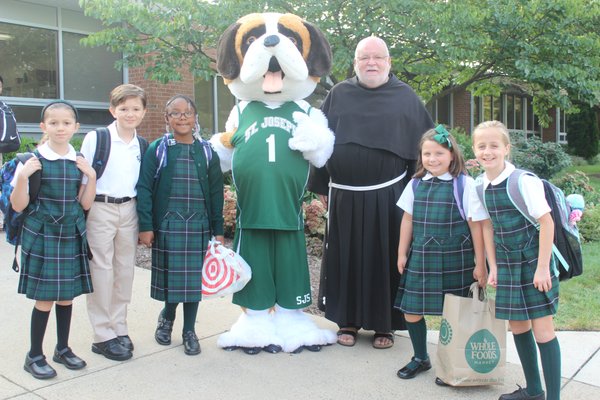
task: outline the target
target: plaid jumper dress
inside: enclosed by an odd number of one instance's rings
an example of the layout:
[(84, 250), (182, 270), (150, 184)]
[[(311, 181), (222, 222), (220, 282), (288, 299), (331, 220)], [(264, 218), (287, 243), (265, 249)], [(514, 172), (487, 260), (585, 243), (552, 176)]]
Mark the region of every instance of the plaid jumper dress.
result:
[(210, 229), (204, 195), (202, 191), (197, 170), (192, 157), (193, 145), (179, 143), (175, 146), (183, 146), (175, 163), (175, 168), (169, 201), (166, 213), (161, 221), (153, 247), (153, 256), (151, 284), (151, 297), (157, 300), (173, 303), (186, 302), (197, 302), (201, 300), (201, 277), (203, 261), (210, 237)]
[(559, 288), (559, 282), (553, 271), (555, 259), (551, 258), (552, 289), (548, 292), (541, 292), (533, 286), (533, 280), (537, 265), (539, 246), (539, 232), (513, 205), (508, 195), (506, 187), (507, 179), (495, 186), (490, 184), (484, 192), (485, 205), (491, 218), (494, 230), (494, 242), (496, 249), (497, 272), (496, 307), (496, 318), (510, 320), (529, 320), (555, 314), (558, 308)]
[(21, 242), (21, 272), (17, 291), (34, 300), (49, 301), (71, 300), (79, 295), (92, 292), (92, 285), (88, 262), (88, 251), (85, 221), (83, 210), (77, 198), (81, 180), (81, 173), (73, 161), (61, 159), (53, 161), (46, 160), (36, 151), (36, 155), (42, 164), (41, 185), (38, 197), (34, 204), (30, 204), (25, 211), (26, 215), (23, 226)]
[(452, 180), (445, 181), (434, 177), (428, 180), (421, 180), (414, 194), (413, 213), (413, 236), (410, 253), (406, 269), (401, 278), (396, 299), (395, 306), (405, 313), (417, 315), (442, 315), (444, 295), (448, 293), (467, 297), (471, 283), (475, 281), (473, 277), (474, 263), (474, 253), (470, 230), (466, 221), (462, 218), (454, 197)]

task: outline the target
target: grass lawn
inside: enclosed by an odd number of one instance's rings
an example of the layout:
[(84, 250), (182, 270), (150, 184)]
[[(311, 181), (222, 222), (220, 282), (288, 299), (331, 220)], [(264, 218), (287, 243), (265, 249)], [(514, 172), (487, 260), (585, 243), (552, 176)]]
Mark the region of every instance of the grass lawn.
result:
[(590, 185), (594, 187), (595, 190), (600, 191), (600, 164), (596, 164), (592, 165), (584, 165), (572, 166), (564, 170), (560, 175), (564, 173), (571, 173), (577, 170), (584, 172), (588, 176), (590, 180)]
[[(600, 331), (600, 247), (598, 242), (583, 244), (584, 260), (584, 271), (582, 275), (560, 283), (560, 295), (559, 310), (555, 317), (555, 324), (556, 330), (567, 331), (571, 330), (592, 331)], [(426, 317), (428, 329), (438, 330), (440, 325), (441, 317)], [(494, 298), (494, 290), (488, 286), (488, 293), (490, 298)]]

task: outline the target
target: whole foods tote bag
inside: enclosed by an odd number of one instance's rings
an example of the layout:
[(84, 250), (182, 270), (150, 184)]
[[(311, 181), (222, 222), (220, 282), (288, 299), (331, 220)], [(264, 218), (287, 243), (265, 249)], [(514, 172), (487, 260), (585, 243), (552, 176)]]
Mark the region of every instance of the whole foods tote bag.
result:
[(452, 386), (470, 386), (503, 384), (506, 360), (506, 334), (507, 330), (506, 321), (495, 318), (495, 300), (488, 299), (485, 289), (481, 289), (475, 281), (470, 288), (472, 297), (462, 297), (450, 294), (445, 294), (437, 354), (436, 372), (438, 377), (446, 383)]

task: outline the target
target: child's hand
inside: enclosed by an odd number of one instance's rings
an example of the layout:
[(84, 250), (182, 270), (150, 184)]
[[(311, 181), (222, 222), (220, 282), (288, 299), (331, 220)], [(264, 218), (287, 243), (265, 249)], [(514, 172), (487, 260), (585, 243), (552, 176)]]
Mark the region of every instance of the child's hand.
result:
[(487, 283), (494, 288), (498, 287), (497, 286), (497, 273), (496, 269), (494, 269), (490, 268), (490, 271), (488, 276)]
[(480, 287), (484, 288), (486, 285), (488, 277), (487, 275), (487, 271), (485, 265), (476, 265), (474, 269), (473, 274), (474, 279), (478, 282), (479, 287)]
[(85, 158), (81, 156), (77, 156), (76, 159), (76, 165), (79, 170), (86, 176), (87, 176), (88, 180), (95, 180), (96, 178), (96, 173), (89, 163)]
[(154, 235), (153, 231), (147, 231), (143, 232), (139, 232), (139, 242), (143, 245), (147, 247), (152, 247), (153, 239), (154, 241)]
[(36, 156), (33, 156), (27, 160), (23, 165), (23, 167), (18, 175), (23, 177), (23, 179), (27, 179), (37, 171), (42, 169), (42, 165), (40, 161)]
[(548, 292), (552, 288), (552, 284), (550, 272), (549, 268), (546, 266), (542, 266), (538, 265), (535, 272), (533, 282), (534, 287), (541, 292)]
[(407, 257), (404, 255), (399, 255), (397, 264), (399, 273), (402, 274), (404, 272), (407, 261)]

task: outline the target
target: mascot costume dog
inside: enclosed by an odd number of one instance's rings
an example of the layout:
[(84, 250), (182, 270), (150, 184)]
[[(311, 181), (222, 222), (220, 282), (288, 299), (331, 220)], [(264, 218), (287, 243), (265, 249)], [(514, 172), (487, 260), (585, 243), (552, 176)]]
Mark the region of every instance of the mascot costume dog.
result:
[(309, 163), (319, 167), (323, 166), (333, 151), (334, 137), (323, 114), (303, 100), (313, 92), (320, 78), (329, 72), (332, 60), (330, 47), (322, 32), (297, 16), (290, 14), (265, 13), (246, 15), (228, 28), (220, 38), (217, 54), (217, 67), (233, 95), (241, 102), (232, 109), (226, 125), (226, 132), (212, 137), (211, 141), (220, 158), (223, 171), (231, 169), (238, 200), (234, 248), (252, 267), (252, 278), (245, 288), (233, 296), (233, 302), (241, 306), (243, 313), (229, 331), (220, 336), (217, 345), (228, 350), (240, 348), (248, 354), (255, 354), (263, 350), (273, 353), (280, 352), (319, 351), (321, 346), (336, 342), (335, 332), (319, 328), (302, 310), (312, 303), (302, 212), (302, 202), (309, 173)]

